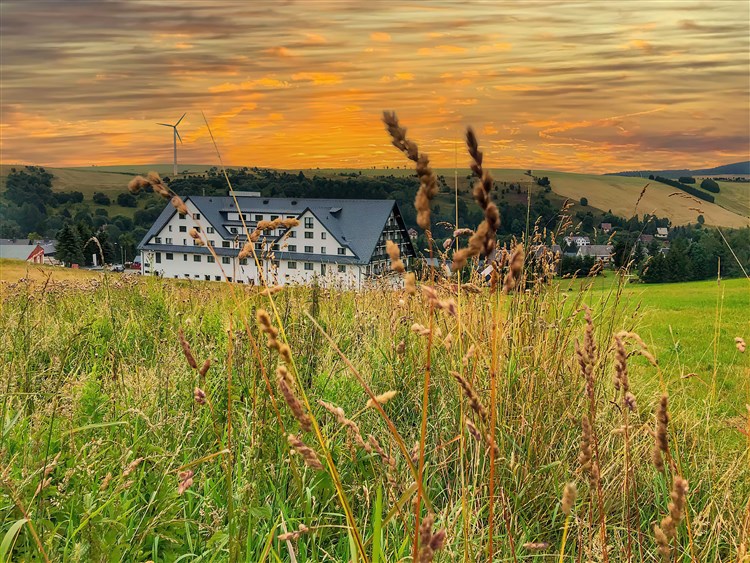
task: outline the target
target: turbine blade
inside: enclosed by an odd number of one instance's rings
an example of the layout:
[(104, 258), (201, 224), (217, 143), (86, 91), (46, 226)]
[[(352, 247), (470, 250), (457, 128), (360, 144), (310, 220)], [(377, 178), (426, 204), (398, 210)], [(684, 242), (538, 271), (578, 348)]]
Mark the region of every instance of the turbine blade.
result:
[(155, 123), (158, 125), (170, 127), (173, 127), (173, 125), (162, 123)]
[(176, 135), (182, 145), (183, 142), (179, 133), (179, 132), (175, 126), (175, 131)]
[(178, 121), (175, 125), (175, 128), (180, 123), (185, 116), (186, 114), (186, 112), (185, 112)]

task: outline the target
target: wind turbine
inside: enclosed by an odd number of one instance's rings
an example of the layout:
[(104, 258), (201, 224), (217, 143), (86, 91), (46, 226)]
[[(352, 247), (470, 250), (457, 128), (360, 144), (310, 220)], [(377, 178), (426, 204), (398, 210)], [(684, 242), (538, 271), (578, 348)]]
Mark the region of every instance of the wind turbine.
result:
[(176, 177), (177, 175), (177, 140), (179, 139), (182, 145), (182, 140), (177, 129), (177, 127), (185, 116), (187, 113), (183, 113), (179, 120), (174, 124), (156, 123), (159, 125), (173, 128), (173, 147), (174, 153), (173, 172), (173, 176)]

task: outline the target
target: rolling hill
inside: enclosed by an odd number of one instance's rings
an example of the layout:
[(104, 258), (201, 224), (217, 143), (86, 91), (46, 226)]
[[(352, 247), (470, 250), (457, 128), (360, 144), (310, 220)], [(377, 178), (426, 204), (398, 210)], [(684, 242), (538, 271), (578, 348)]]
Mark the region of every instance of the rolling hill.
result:
[(646, 178), (650, 175), (660, 175), (669, 178), (677, 178), (681, 176), (750, 176), (750, 161), (745, 161), (717, 166), (712, 168), (694, 169), (649, 170), (627, 171), (613, 173), (613, 175), (629, 176), (633, 176)]
[[(693, 201), (679, 197), (670, 197), (676, 190), (667, 185), (637, 177), (618, 175), (592, 175), (540, 170), (533, 170), (535, 176), (548, 176), (551, 182), (552, 193), (548, 194), (554, 205), (571, 198), (577, 205), (581, 198), (587, 198), (590, 211), (611, 211), (619, 216), (630, 217), (636, 211), (639, 215), (646, 213), (669, 217), (674, 225), (696, 223), (698, 213), (690, 208), (697, 206)], [(54, 175), (53, 186), (55, 191), (81, 191), (92, 206), (90, 198), (96, 190), (106, 193), (112, 198), (123, 191), (128, 181), (133, 175), (153, 170), (169, 176), (172, 168), (169, 164), (68, 168), (46, 168)], [(707, 224), (729, 227), (744, 227), (750, 225), (750, 184), (723, 182), (715, 204), (703, 202), (699, 206)], [(415, 174), (411, 168), (392, 169), (302, 169), (306, 176), (343, 177), (357, 171), (366, 176), (403, 176)], [(519, 196), (513, 195), (508, 201), (526, 200), (526, 189), (534, 183), (524, 170), (510, 169), (492, 169), (491, 173), (497, 182), (522, 183), (524, 192)], [(462, 198), (470, 199), (468, 169), (458, 169), (459, 188)], [(181, 171), (201, 174), (213, 165), (189, 164), (180, 166)], [(445, 177), (446, 184), (452, 187), (455, 170), (451, 169), (436, 169), (436, 173)], [(4, 189), (6, 177), (13, 165), (1, 165), (0, 170), (0, 190)], [(636, 210), (635, 206), (642, 189), (648, 183), (648, 187)], [(440, 200), (449, 205), (453, 199), (446, 194)], [(541, 190), (534, 186), (532, 197)], [(118, 211), (131, 212), (110, 208), (111, 213)], [(300, 172), (299, 168), (287, 172)]]

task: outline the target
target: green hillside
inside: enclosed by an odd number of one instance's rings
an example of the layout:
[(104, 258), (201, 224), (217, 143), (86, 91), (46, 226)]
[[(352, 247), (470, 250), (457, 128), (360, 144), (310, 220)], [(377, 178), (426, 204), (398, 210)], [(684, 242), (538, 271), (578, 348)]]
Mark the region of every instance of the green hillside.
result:
[[(647, 213), (670, 218), (674, 225), (696, 223), (698, 213), (690, 207), (699, 207), (707, 224), (729, 227), (742, 227), (750, 225), (750, 184), (721, 182), (721, 193), (716, 195), (716, 203), (703, 202), (698, 206), (693, 201), (680, 197), (669, 196), (676, 191), (669, 186), (637, 177), (583, 174), (538, 170), (532, 172), (537, 177), (549, 176), (552, 192), (545, 195), (557, 206), (568, 198), (578, 204), (582, 198), (588, 199), (588, 211), (610, 211), (618, 216), (631, 217), (635, 211), (640, 215)], [(95, 191), (107, 193), (113, 201), (123, 190), (131, 176), (154, 170), (165, 176), (171, 175), (171, 164), (145, 164), (99, 167), (47, 168), (54, 175), (53, 186), (54, 191), (79, 191), (83, 193), (88, 204), (96, 207), (90, 200)], [(532, 197), (543, 190), (522, 169), (490, 169), (495, 181), (521, 185), (521, 193), (509, 192), (498, 200), (502, 203), (514, 203), (525, 202), (530, 188)], [(415, 174), (411, 168), (392, 169), (302, 169), (308, 178), (315, 175), (335, 178), (344, 178), (354, 173), (366, 176), (405, 176)], [(436, 169), (437, 174), (444, 177), (443, 192), (438, 201), (449, 205), (453, 200), (452, 188), (456, 171), (452, 169)], [(457, 173), (460, 197), (471, 200), (469, 169), (459, 169)], [(200, 174), (212, 167), (208, 164), (187, 164), (180, 166), (180, 173)], [(132, 215), (134, 208), (121, 208), (113, 204), (109, 208), (110, 214)], [(6, 177), (13, 165), (1, 165), (0, 170), (0, 190), (4, 189)], [(649, 185), (636, 210), (634, 207), (645, 184)], [(300, 172), (295, 169), (287, 172)]]

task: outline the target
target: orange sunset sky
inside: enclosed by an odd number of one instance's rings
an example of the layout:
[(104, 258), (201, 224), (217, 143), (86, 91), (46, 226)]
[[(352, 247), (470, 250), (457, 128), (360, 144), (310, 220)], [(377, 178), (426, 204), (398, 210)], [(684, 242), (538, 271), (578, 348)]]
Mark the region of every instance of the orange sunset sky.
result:
[(474, 125), (490, 166), (601, 172), (642, 168), (707, 167), (748, 158), (750, 130), (750, 3), (745, 0), (634, 0), (449, 2), (439, 1), (410, 2), (335, 0), (278, 1), (116, 0), (4, 0), (1, 5), (2, 162), (64, 166), (171, 162), (171, 131), (154, 122), (173, 122), (188, 112), (180, 128), (184, 142), (178, 149), (181, 163), (217, 162), (200, 111), (208, 116), (226, 164), (281, 168), (403, 166), (403, 157), (391, 146), (380, 119), (382, 109), (393, 109), (436, 166), (453, 167), (455, 143), (468, 123)]

